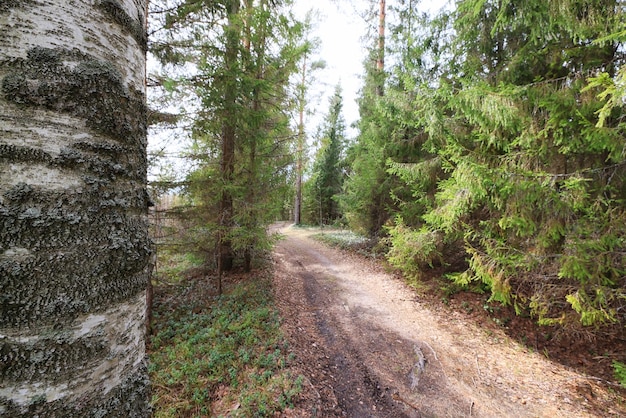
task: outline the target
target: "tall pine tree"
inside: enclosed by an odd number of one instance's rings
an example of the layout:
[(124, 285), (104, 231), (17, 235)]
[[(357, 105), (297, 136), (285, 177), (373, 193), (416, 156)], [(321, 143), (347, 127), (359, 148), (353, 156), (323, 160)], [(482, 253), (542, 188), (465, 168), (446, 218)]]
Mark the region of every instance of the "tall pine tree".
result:
[(282, 209), (282, 199), (287, 180), (292, 135), (288, 116), (291, 105), (288, 86), (306, 47), (301, 40), (302, 25), (291, 18), (281, 6), (285, 2), (225, 0), (220, 2), (181, 2), (164, 17), (169, 38), (154, 50), (165, 61), (184, 64), (183, 70), (188, 70), (171, 85), (196, 98), (194, 107), (188, 110), (193, 144), (189, 153), (195, 157), (196, 169), (189, 175), (187, 192), (194, 204), (195, 226), (188, 231), (195, 247), (202, 250), (210, 261), (215, 256), (218, 276), (240, 262), (249, 270), (254, 253), (268, 246), (266, 227)]
[(330, 105), (321, 130), (320, 145), (313, 164), (311, 176), (307, 182), (304, 195), (307, 221), (313, 223), (324, 225), (333, 223), (341, 218), (341, 214), (337, 200), (342, 190), (344, 174), (345, 123), (342, 113), (343, 102), (341, 86), (337, 84), (334, 95), (330, 98)]

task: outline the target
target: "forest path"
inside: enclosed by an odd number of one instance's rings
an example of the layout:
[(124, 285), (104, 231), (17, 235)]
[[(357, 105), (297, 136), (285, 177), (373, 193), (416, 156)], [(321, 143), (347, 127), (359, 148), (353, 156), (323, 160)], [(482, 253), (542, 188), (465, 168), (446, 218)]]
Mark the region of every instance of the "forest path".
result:
[(552, 362), (509, 339), (506, 335), (483, 330), (460, 317), (435, 311), (421, 303), (415, 292), (401, 281), (386, 273), (373, 261), (325, 246), (309, 237), (320, 230), (295, 229), (285, 224), (276, 228), (285, 237), (276, 245), (274, 286), (277, 305), (283, 318), (283, 329), (296, 358), (296, 367), (305, 377), (303, 402), (307, 416), (336, 417), (589, 417), (626, 416), (626, 409), (614, 401), (612, 394), (593, 380)]

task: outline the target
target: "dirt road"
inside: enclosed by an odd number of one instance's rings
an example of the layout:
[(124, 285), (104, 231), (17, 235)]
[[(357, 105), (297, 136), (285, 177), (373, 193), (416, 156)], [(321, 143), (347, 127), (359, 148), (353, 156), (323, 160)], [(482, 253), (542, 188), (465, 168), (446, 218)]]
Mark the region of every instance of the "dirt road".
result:
[(614, 398), (613, 394), (595, 381), (549, 361), (540, 353), (535, 353), (509, 339), (505, 335), (479, 329), (462, 318), (435, 311), (421, 303), (414, 292), (402, 282), (387, 274), (373, 262), (324, 246), (308, 237), (314, 232), (285, 226), (279, 231), (286, 236), (275, 249), (276, 276), (274, 284), (278, 306), (284, 319), (283, 329), (296, 357), (296, 366), (305, 377), (304, 398), (293, 416), (332, 417), (591, 417), (626, 416), (626, 407)]

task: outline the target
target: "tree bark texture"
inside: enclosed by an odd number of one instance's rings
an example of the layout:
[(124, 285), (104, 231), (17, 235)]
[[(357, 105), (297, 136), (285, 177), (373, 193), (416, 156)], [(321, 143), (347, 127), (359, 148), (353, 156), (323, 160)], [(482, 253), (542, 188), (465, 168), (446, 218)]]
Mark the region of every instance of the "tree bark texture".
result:
[(297, 144), (296, 167), (296, 193), (294, 209), (294, 222), (297, 226), (301, 224), (302, 202), (302, 189), (303, 167), (305, 136), (304, 125), (305, 101), (305, 88), (306, 78), (307, 56), (308, 55), (304, 54), (302, 69), (302, 76), (300, 88), (301, 92), (298, 97), (299, 105), (299, 114), (298, 135)]
[(384, 69), (385, 43), (385, 37), (386, 15), (386, 0), (379, 0), (379, 15), (378, 38), (378, 53), (376, 67), (378, 70), (383, 71)]
[[(231, 240), (226, 235), (233, 225), (233, 197), (230, 188), (232, 183), (235, 163), (236, 126), (235, 113), (235, 107), (237, 86), (235, 77), (231, 77), (231, 80), (226, 83), (224, 94), (224, 105), (223, 124), (221, 144), (221, 164), (220, 169), (223, 182), (223, 188), (219, 208), (220, 231), (218, 237), (218, 290), (221, 295), (221, 280), (222, 272), (232, 270), (234, 258)], [(226, 33), (225, 67), (231, 74), (236, 64), (240, 39), (240, 28), (235, 22), (235, 17), (239, 12), (240, 0), (231, 0), (227, 3), (228, 17), (228, 22), (225, 29)]]
[[(384, 72), (385, 54), (385, 38), (386, 16), (386, 0), (379, 0), (379, 15), (378, 38), (378, 51), (376, 64), (376, 68), (378, 72), (382, 74)], [(377, 95), (382, 97), (384, 94), (384, 81), (382, 78), (378, 80), (378, 84), (376, 88)]]
[(147, 231), (146, 150), (145, 57), (147, 43), (145, 26), (146, 0), (12, 0), (0, 2), (0, 417), (141, 417), (149, 415), (149, 386), (145, 361), (145, 303), (151, 245)]

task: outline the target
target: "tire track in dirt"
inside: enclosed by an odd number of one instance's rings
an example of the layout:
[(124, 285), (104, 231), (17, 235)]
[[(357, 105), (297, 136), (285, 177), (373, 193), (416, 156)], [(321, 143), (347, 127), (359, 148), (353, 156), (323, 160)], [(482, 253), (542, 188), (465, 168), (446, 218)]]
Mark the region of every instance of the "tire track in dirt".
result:
[(336, 324), (336, 318), (330, 313), (333, 300), (329, 287), (319, 281), (317, 276), (308, 271), (304, 264), (310, 264), (312, 260), (302, 259), (290, 249), (286, 257), (279, 256), (284, 269), (280, 279), (289, 282), (288, 286), (283, 287), (282, 296), (281, 311), (283, 318), (287, 318), (283, 327), (287, 329), (288, 338), (299, 359), (303, 361), (301, 365), (307, 375), (309, 384), (317, 394), (316, 405), (310, 410), (311, 416), (330, 417), (409, 417), (418, 415), (408, 415), (393, 401), (390, 389), (381, 387), (377, 379), (365, 365), (358, 351), (353, 348), (353, 344)]
[(366, 261), (326, 247), (308, 238), (311, 233), (301, 229), (282, 228), (286, 238), (278, 243), (275, 252), (275, 282), (276, 302), (284, 319), (283, 328), (300, 370), (306, 377), (304, 392), (307, 416), (332, 417), (344, 416), (355, 417), (572, 417), (621, 416), (626, 412), (618, 405), (599, 413), (576, 392), (581, 382), (592, 387), (593, 396), (611, 405), (611, 395), (601, 386), (514, 343), (503, 335), (490, 335), (458, 318), (439, 318), (437, 313), (421, 305), (411, 289)]

